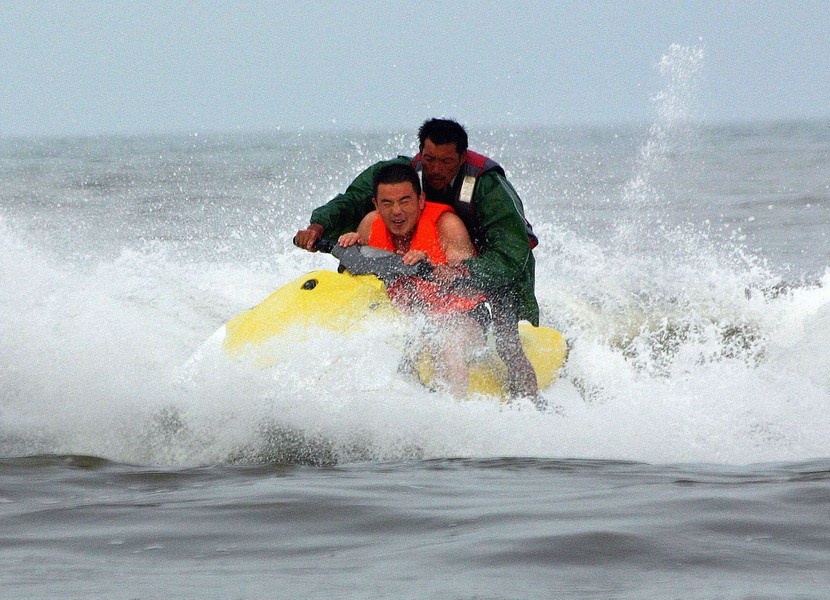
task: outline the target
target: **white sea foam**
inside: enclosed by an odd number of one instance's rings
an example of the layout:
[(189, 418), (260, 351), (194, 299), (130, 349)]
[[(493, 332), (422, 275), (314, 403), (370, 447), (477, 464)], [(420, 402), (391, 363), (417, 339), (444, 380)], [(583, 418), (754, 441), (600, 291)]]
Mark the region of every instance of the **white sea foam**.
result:
[[(54, 184), (50, 179), (29, 190), (20, 179), (17, 195), (33, 199), (0, 215), (0, 454), (50, 452), (85, 453), (132, 462), (178, 464), (273, 460), (321, 462), (459, 456), (523, 456), (738, 463), (803, 459), (830, 455), (830, 381), (826, 340), (830, 332), (830, 273), (811, 284), (788, 285), (780, 270), (740, 245), (740, 236), (718, 236), (703, 222), (683, 222), (674, 177), (684, 169), (682, 143), (702, 56), (696, 49), (674, 48), (661, 63), (669, 82), (655, 99), (656, 121), (631, 160), (632, 170), (614, 189), (601, 177), (576, 180), (561, 197), (606, 194), (590, 216), (602, 229), (580, 229), (557, 209), (555, 192), (536, 198), (534, 225), (544, 242), (537, 249), (537, 290), (545, 323), (561, 329), (573, 346), (563, 379), (542, 392), (554, 409), (544, 414), (525, 403), (462, 402), (428, 391), (396, 371), (402, 347), (397, 333), (380, 327), (346, 338), (318, 331), (286, 347), (283, 362), (265, 371), (207, 356), (188, 364), (188, 359), (225, 321), (307, 271), (335, 266), (333, 258), (296, 251), (287, 242), (319, 197), (343, 186), (360, 165), (328, 166), (323, 177), (313, 149), (320, 139), (274, 143), (265, 154), (289, 165), (259, 188), (263, 166), (246, 180), (239, 165), (263, 159), (262, 148), (218, 151), (169, 174), (142, 153), (166, 153), (165, 140), (140, 142), (135, 160), (123, 139), (112, 155), (132, 166), (129, 191), (87, 203), (48, 208)], [(83, 172), (68, 171), (60, 177), (72, 198), (79, 194), (74, 179), (118, 181), (92, 159)], [(370, 146), (354, 145), (361, 163), (385, 156), (405, 139), (394, 136)], [(553, 161), (533, 164), (522, 178), (567, 180)], [(547, 144), (547, 136), (511, 134), (510, 143)], [(710, 198), (699, 214), (722, 211), (728, 200)], [(99, 219), (108, 204), (118, 201), (111, 225)], [(209, 186), (198, 177), (199, 169), (210, 171)], [(172, 141), (171, 157), (187, 154)], [(330, 151), (341, 151), (342, 140), (335, 138)]]
[[(333, 259), (297, 254), (274, 274), (225, 265), (183, 263), (160, 251), (130, 251), (93, 269), (59, 270), (3, 233), (10, 260), (4, 261), (4, 280), (27, 292), (19, 296), (4, 295), (4, 313), (16, 317), (4, 325), (3, 431), (16, 445), (28, 438), (29, 451), (88, 453), (139, 462), (198, 463), (279, 458), (306, 446), (305, 460), (356, 460), (451, 456), (529, 456), (614, 458), (650, 461), (720, 461), (792, 460), (826, 455), (830, 385), (826, 377), (827, 351), (822, 342), (830, 331), (828, 281), (769, 298), (744, 291), (753, 274), (705, 270), (681, 285), (674, 279), (685, 265), (665, 265), (662, 270), (634, 258), (606, 257), (582, 271), (542, 255), (539, 293), (545, 307), (555, 307), (573, 347), (566, 378), (543, 392), (559, 412), (539, 413), (529, 405), (506, 406), (485, 402), (459, 402), (426, 390), (396, 372), (399, 349), (391, 332), (380, 330), (344, 339), (320, 333), (293, 347), (279, 366), (264, 371), (243, 365), (207, 363), (201, 373), (183, 372), (181, 365), (217, 325), (270, 292), (274, 280), (290, 280), (307, 263)], [(648, 283), (648, 296), (640, 295), (641, 283)]]

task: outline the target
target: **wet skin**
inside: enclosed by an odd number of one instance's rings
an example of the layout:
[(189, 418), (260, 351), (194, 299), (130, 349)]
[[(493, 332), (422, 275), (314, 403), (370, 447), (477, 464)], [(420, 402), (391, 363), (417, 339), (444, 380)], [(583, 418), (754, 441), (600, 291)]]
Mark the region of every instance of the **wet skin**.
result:
[(416, 194), (415, 190), (410, 182), (400, 182), (402, 183), (384, 184), (378, 185), (377, 196), (374, 201), (377, 212), (393, 236), (407, 237), (413, 234), (424, 207), (424, 197)]
[(425, 182), (434, 190), (442, 190), (450, 184), (457, 174), (465, 159), (466, 152), (458, 154), (455, 143), (451, 143), (436, 145), (427, 137), (421, 150), (424, 178)]

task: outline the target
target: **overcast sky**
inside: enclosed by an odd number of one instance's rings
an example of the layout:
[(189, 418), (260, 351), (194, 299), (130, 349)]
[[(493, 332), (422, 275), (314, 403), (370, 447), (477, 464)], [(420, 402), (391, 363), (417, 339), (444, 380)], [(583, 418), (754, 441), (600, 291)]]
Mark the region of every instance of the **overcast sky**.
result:
[(388, 2), (372, 1), (176, 1), (0, 0), (0, 135), (256, 131), (303, 128), (411, 129), (428, 116), (453, 116), (470, 127), (636, 122), (651, 121), (655, 109), (650, 99), (665, 85), (655, 65), (673, 44), (702, 46), (705, 55), (697, 103), (702, 121), (719, 122), (830, 117), (830, 0), (798, 1), (550, 1)]

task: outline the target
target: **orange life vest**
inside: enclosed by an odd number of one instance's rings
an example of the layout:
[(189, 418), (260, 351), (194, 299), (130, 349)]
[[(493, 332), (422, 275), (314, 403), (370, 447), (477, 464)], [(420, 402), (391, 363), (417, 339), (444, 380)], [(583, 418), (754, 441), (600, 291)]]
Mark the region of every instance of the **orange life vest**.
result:
[[(418, 278), (400, 278), (387, 287), (387, 292), (392, 302), (401, 308), (408, 309), (418, 306), (431, 313), (446, 314), (452, 312), (469, 312), (486, 298), (482, 295), (470, 298), (448, 293), (439, 284)], [(438, 234), (437, 221), (444, 212), (456, 212), (447, 205), (426, 202), (409, 246), (409, 250), (418, 250), (426, 253), (430, 261), (435, 265), (447, 263), (447, 259), (441, 248)], [(368, 245), (390, 251), (396, 252), (391, 233), (379, 215), (372, 223)]]

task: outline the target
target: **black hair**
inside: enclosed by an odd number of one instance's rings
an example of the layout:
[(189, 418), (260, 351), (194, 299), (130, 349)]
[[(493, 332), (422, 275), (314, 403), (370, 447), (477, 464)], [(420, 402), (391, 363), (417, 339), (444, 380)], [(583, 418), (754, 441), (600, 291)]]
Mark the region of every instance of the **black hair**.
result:
[(378, 170), (373, 179), (373, 194), (376, 199), (379, 184), (392, 184), (410, 182), (416, 192), (416, 196), (420, 197), (422, 190), (420, 178), (417, 172), (411, 165), (402, 163), (393, 163), (384, 166)]
[(464, 153), (468, 147), (468, 137), (464, 127), (455, 121), (447, 119), (440, 119), (434, 118), (424, 122), (419, 129), (419, 148), (422, 150), (427, 139), (431, 140), (434, 144), (439, 145), (454, 143), (457, 151), (459, 155)]

